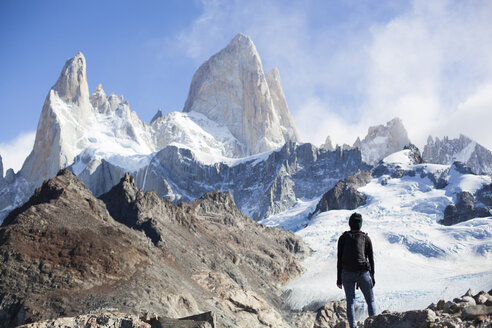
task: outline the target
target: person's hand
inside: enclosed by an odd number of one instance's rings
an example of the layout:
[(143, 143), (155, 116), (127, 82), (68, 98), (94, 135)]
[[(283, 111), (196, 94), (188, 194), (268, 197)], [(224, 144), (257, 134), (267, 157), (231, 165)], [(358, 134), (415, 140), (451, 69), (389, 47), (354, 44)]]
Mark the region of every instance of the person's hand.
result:
[(337, 284), (337, 287), (341, 289), (342, 289), (342, 284)]
[(376, 286), (375, 285), (375, 280), (374, 275), (371, 275), (372, 284), (373, 286), (372, 287)]

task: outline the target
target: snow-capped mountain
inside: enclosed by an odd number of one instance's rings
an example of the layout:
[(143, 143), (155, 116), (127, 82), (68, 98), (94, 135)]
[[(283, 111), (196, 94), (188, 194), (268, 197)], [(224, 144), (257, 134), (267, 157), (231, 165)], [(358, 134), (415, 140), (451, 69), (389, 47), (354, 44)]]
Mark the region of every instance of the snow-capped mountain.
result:
[(427, 162), (441, 164), (451, 164), (456, 161), (464, 163), (471, 168), (476, 174), (492, 174), (492, 152), (464, 135), (460, 135), (458, 139), (451, 139), (444, 137), (441, 141), (437, 136), (434, 140), (431, 135), (429, 137), (423, 151), (423, 159)]
[(407, 145), (411, 144), (406, 130), (402, 122), (399, 118), (395, 118), (385, 124), (369, 127), (367, 136), (361, 141), (358, 137), (353, 146), (361, 149), (363, 158), (364, 161), (372, 165), (376, 164), (385, 157), (393, 153), (402, 150)]
[(234, 155), (246, 156), (272, 150), (280, 147), (287, 141), (299, 141), (299, 137), (288, 108), (280, 81), (278, 69), (273, 69), (264, 74), (260, 57), (251, 39), (245, 35), (239, 34), (225, 48), (201, 65), (193, 77), (183, 112), (200, 112), (213, 121), (223, 123), (240, 143), (240, 153)]
[[(159, 111), (149, 124), (142, 122), (123, 97), (118, 97), (112, 92), (108, 97), (100, 84), (90, 96), (86, 73), (86, 60), (81, 52), (66, 62), (57, 81), (48, 93), (41, 113), (33, 149), (18, 174), (9, 173), (8, 183), (2, 182), (0, 193), (0, 218), (4, 217), (9, 211), (25, 202), (32, 193), (45, 179), (55, 176), (59, 169), (69, 166), (89, 187), (97, 195), (107, 191), (127, 172), (137, 172), (148, 167), (160, 150), (170, 146), (190, 150), (195, 160), (206, 165), (280, 148), (287, 142), (300, 140), (286, 103), (277, 68), (264, 75), (260, 58), (252, 41), (240, 33), (231, 41), (229, 45), (202, 65), (194, 76), (183, 113), (173, 112), (164, 116)], [(172, 188), (164, 194), (176, 199), (191, 199), (201, 196), (185, 190), (172, 192)], [(204, 106), (205, 102), (213, 98), (216, 102), (213, 108)]]
[[(268, 225), (293, 229), (314, 251), (314, 255), (303, 263), (307, 271), (302, 276), (285, 287), (286, 301), (294, 309), (313, 308), (329, 300), (344, 298), (344, 294), (336, 286), (336, 247), (338, 238), (345, 230), (349, 230), (348, 217), (355, 211), (361, 213), (364, 219), (362, 229), (371, 236), (375, 252), (376, 285), (375, 292), (378, 308), (395, 310), (423, 308), (432, 302), (464, 292), (471, 286), (477, 290), (490, 288), (492, 281), (492, 222), (491, 217), (474, 219), (451, 226), (444, 226), (439, 223), (447, 206), (456, 202), (456, 197), (461, 191), (475, 195), (491, 186), (492, 178), (486, 175), (470, 174), (453, 166), (427, 163), (415, 164), (411, 150), (407, 149), (387, 156), (373, 171), (373, 178), (364, 186), (356, 189), (367, 197), (366, 204), (354, 210), (332, 210), (318, 214), (309, 221), (308, 216), (315, 208), (319, 198), (310, 202), (300, 201), (288, 211), (270, 217), (260, 222)], [(364, 300), (359, 297), (357, 303), (360, 308), (365, 306)]]
[[(406, 309), (425, 306), (439, 298), (461, 293), (459, 288), (471, 287), (489, 289), (491, 285), (492, 225), (490, 218), (474, 218), (472, 214), (485, 211), (467, 212), (467, 221), (450, 226), (440, 224), (446, 208), (457, 207), (450, 224), (460, 221), (460, 200), (464, 194), (474, 207), (487, 210), (492, 207), (491, 176), (475, 174), (465, 166), (471, 166), (476, 173), (491, 173), (492, 159), (489, 151), (462, 136), (458, 141), (431, 139), (424, 151), (424, 159), (439, 164), (423, 163), (416, 147), (412, 146), (401, 120), (394, 119), (385, 125), (371, 127), (363, 140), (357, 139), (353, 148), (348, 145), (333, 147), (329, 136), (320, 149), (308, 143), (301, 144), (284, 96), (278, 71), (274, 68), (265, 74), (256, 48), (249, 38), (241, 34), (199, 68), (193, 78), (183, 112), (173, 112), (165, 115), (159, 110), (148, 125), (141, 121), (124, 98), (106, 94), (100, 84), (90, 96), (87, 83), (85, 58), (80, 52), (65, 64), (58, 80), (49, 92), (42, 110), (34, 147), (18, 174), (9, 169), (4, 175), (0, 156), (0, 221), (14, 208), (24, 203), (43, 180), (55, 176), (60, 168), (69, 167), (96, 196), (106, 193), (128, 172), (133, 173), (137, 187), (174, 201), (195, 199), (210, 191), (230, 191), (240, 211), (263, 223), (296, 231), (316, 253), (304, 263), (307, 273), (286, 288), (287, 301), (292, 308), (310, 307), (344, 295), (335, 286), (335, 246), (338, 237), (347, 227), (348, 210), (328, 210), (308, 219), (322, 196), (338, 182), (360, 171), (370, 171), (362, 186), (355, 187), (364, 197), (365, 205), (355, 209), (364, 215), (364, 227), (370, 234), (376, 248), (376, 292), (380, 308)], [(457, 160), (466, 164), (452, 163)]]

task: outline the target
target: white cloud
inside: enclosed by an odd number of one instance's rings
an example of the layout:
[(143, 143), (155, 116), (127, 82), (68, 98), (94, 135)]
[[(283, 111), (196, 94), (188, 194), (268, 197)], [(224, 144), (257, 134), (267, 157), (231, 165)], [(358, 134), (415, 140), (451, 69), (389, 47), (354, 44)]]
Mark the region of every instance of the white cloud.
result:
[[(367, 106), (369, 110), (366, 115), (383, 120), (398, 116), (404, 121), (412, 141), (420, 146), (424, 144), (428, 135), (439, 133), (446, 135), (465, 133), (465, 126), (453, 123), (461, 104), (466, 103), (468, 98), (473, 97), (476, 90), (487, 81), (492, 81), (492, 9), (491, 2), (477, 1), (464, 2), (442, 1), (422, 1), (418, 0), (413, 2), (412, 10), (397, 17), (386, 24), (374, 26), (372, 30), (373, 40), (369, 50), (370, 60), (367, 70)], [(484, 135), (488, 129), (486, 121), (477, 121), (474, 128), (484, 132), (476, 134), (480, 143), (488, 143)], [(444, 130), (444, 126), (453, 126), (458, 130)], [(487, 106), (481, 106), (483, 111)]]
[(20, 133), (16, 138), (9, 141), (0, 143), (0, 154), (2, 158), (4, 170), (4, 175), (8, 168), (12, 168), (16, 172), (20, 170), (26, 158), (32, 150), (34, 144), (35, 136), (35, 132)]
[[(411, 0), (386, 14), (380, 14), (381, 9), (393, 6), (394, 2), (379, 2), (377, 7), (357, 1), (339, 1), (340, 8), (332, 8), (334, 3), (314, 0), (280, 5), (278, 2), (253, 0), (247, 1), (203, 1), (203, 14), (177, 37), (178, 47), (199, 64), (225, 46), (236, 33), (241, 32), (251, 36), (257, 47), (266, 70), (274, 66), (278, 66), (288, 103), (303, 140), (321, 144), (329, 134), (335, 143), (352, 143), (357, 136), (364, 137), (370, 125), (383, 124), (395, 117), (401, 117), (413, 142), (422, 147), (429, 135), (450, 135), (461, 132), (470, 136), (491, 149), (492, 143), (488, 133), (490, 120), (473, 121), (475, 126), (455, 123), (471, 112), (477, 118), (488, 118), (485, 112), (492, 104), (489, 98), (481, 96), (492, 82), (492, 2), (487, 0), (457, 1), (444, 1)], [(483, 100), (480, 106), (469, 107), (477, 97)]]
[(441, 121), (436, 130), (441, 135), (446, 135), (452, 137), (458, 137), (460, 133), (465, 135), (477, 141), (490, 150), (492, 149), (492, 134), (487, 126), (490, 126), (492, 119), (492, 83), (478, 87), (476, 92), (469, 97), (466, 101), (458, 105), (458, 109), (451, 114), (447, 119)]
[(302, 115), (298, 115), (295, 120), (297, 126), (299, 130), (304, 132), (303, 137), (318, 146), (324, 143), (327, 136), (330, 136), (333, 146), (346, 144), (351, 145), (355, 142), (354, 136), (361, 135), (367, 133), (367, 127), (359, 123), (348, 123), (334, 111), (328, 109), (325, 104), (321, 102), (318, 98), (307, 99), (307, 102), (299, 109), (298, 113), (302, 113)]

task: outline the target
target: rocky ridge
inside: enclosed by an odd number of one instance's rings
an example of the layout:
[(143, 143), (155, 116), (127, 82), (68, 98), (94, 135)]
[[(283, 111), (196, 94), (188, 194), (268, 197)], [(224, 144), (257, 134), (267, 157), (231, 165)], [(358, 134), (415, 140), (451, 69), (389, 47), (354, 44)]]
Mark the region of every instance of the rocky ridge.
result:
[(423, 158), (427, 163), (445, 164), (449, 165), (457, 161), (462, 162), (472, 169), (475, 174), (492, 174), (492, 152), (464, 135), (460, 135), (458, 139), (449, 139), (447, 136), (442, 139), (429, 137), (423, 151)]
[[(12, 212), (5, 220), (0, 228), (0, 253), (2, 258), (0, 288), (0, 327), (12, 327), (16, 325), (63, 316), (75, 316), (93, 312), (117, 311), (139, 315), (144, 312), (153, 312), (163, 317), (178, 318), (212, 310), (225, 328), (246, 325), (287, 327), (281, 308), (280, 285), (303, 272), (298, 262), (309, 252), (301, 241), (290, 232), (262, 226), (245, 216), (237, 209), (231, 196), (223, 193), (209, 193), (194, 202), (175, 205), (151, 192), (146, 194), (136, 187), (132, 177), (128, 175), (108, 193), (98, 200), (69, 170), (62, 170), (58, 176), (45, 182), (26, 204)], [(118, 212), (119, 207), (127, 210)]]
[[(271, 153), (229, 164), (225, 163), (205, 164), (199, 161), (191, 151), (171, 146), (165, 148), (157, 153), (148, 166), (136, 173), (136, 185), (145, 190), (155, 190), (160, 197), (165, 197), (174, 201), (179, 200), (189, 201), (200, 196), (210, 190), (220, 190), (224, 192), (230, 191), (238, 207), (246, 214), (257, 220), (290, 208), (299, 198), (310, 199), (317, 197), (324, 190), (331, 188), (337, 181), (353, 174), (359, 170), (366, 170), (371, 167), (363, 162), (359, 149), (326, 151), (318, 149), (310, 144), (298, 144), (289, 141), (280, 149)], [(96, 181), (103, 180), (95, 174), (90, 178)]]

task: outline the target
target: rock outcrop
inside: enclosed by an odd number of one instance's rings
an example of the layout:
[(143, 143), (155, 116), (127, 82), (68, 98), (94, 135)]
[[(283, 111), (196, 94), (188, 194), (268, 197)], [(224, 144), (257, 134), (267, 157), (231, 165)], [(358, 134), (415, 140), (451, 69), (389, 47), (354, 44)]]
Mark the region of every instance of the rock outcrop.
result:
[(67, 316), (75, 316), (89, 313), (115, 311), (138, 315), (144, 312), (153, 312), (163, 317), (180, 318), (208, 311), (214, 311), (224, 328), (249, 325), (287, 327), (287, 323), (282, 315), (280, 286), (302, 272), (299, 261), (309, 252), (302, 242), (290, 232), (262, 226), (245, 216), (237, 209), (231, 196), (219, 192), (209, 193), (194, 202), (174, 205), (152, 193), (145, 193), (137, 189), (129, 175), (99, 200), (69, 170), (62, 170), (58, 176), (45, 182), (35, 193), (26, 204), (10, 213), (0, 228), (0, 273), (0, 327), (11, 327), (21, 324)]
[(410, 160), (410, 164), (413, 165), (421, 164), (425, 162), (424, 161), (422, 157), (419, 149), (413, 144), (409, 144), (403, 147), (404, 150), (410, 150), (408, 156)]
[(368, 129), (368, 133), (362, 141), (358, 138), (355, 142), (353, 146), (361, 149), (363, 160), (372, 165), (377, 164), (380, 160), (393, 153), (402, 150), (407, 145), (411, 144), (406, 130), (402, 122), (399, 118), (395, 118), (384, 125), (373, 126)]
[(488, 207), (491, 207), (492, 209), (492, 183), (482, 187), (481, 189), (477, 191), (477, 200), (481, 203)]
[(272, 150), (280, 147), (288, 141), (299, 142), (299, 136), (288, 109), (280, 82), (278, 71), (274, 69), (265, 75), (263, 71), (261, 60), (255, 46), (249, 37), (239, 33), (225, 48), (201, 65), (193, 77), (186, 102), (183, 111), (188, 113), (192, 111), (202, 113), (211, 120), (225, 125), (242, 145), (241, 155), (246, 156)]
[(463, 191), (458, 194), (456, 204), (452, 204), (447, 206), (444, 211), (444, 218), (440, 222), (441, 224), (446, 225), (451, 225), (466, 221), (478, 217), (486, 217), (491, 216), (492, 207), (476, 206), (477, 201), (473, 195), (469, 192)]
[(345, 299), (341, 301), (333, 301), (325, 304), (315, 311), (305, 311), (294, 314), (292, 320), (295, 327), (300, 328), (344, 328), (348, 327), (346, 309), (346, 304)]
[(488, 293), (484, 291), (476, 294), (470, 289), (466, 294), (451, 301), (440, 300), (437, 304), (431, 304), (427, 309), (402, 312), (385, 311), (381, 314), (367, 318), (364, 322), (363, 327), (368, 328), (390, 327), (395, 328), (418, 327), (440, 328), (451, 327), (459, 328), (472, 327), (488, 327), (492, 326), (492, 296)]
[(492, 174), (492, 152), (464, 135), (460, 135), (458, 139), (451, 139), (444, 137), (441, 141), (437, 136), (434, 140), (430, 135), (429, 137), (423, 151), (423, 159), (427, 162), (432, 163), (449, 165), (457, 161), (462, 162), (472, 169), (475, 174)]
[(365, 204), (367, 197), (363, 194), (356, 190), (369, 183), (372, 178), (370, 171), (357, 171), (355, 174), (337, 182), (334, 187), (324, 194), (318, 204), (314, 212), (310, 214), (310, 217), (319, 212), (325, 212), (329, 210), (345, 209), (352, 210)]

